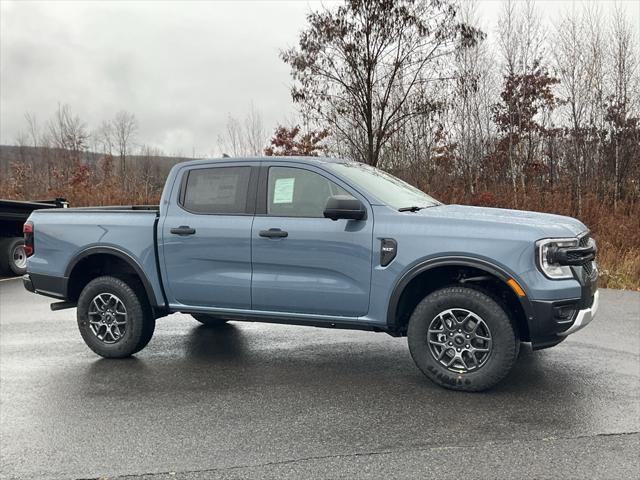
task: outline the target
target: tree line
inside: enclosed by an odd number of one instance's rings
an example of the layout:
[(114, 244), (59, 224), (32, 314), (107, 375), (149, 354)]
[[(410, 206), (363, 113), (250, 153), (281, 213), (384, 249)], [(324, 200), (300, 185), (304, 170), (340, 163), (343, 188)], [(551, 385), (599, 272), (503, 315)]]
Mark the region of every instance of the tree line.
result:
[[(605, 10), (600, 3), (586, 2), (544, 24), (535, 0), (504, 0), (494, 29), (483, 29), (479, 13), (482, 3), (474, 0), (347, 0), (311, 11), (295, 46), (281, 50), (280, 58), (291, 67), (291, 95), (300, 117), (277, 126), (270, 136), (259, 111), (252, 103), (244, 119), (230, 115), (218, 138), (219, 151), (231, 157), (263, 155), (334, 155), (353, 159), (388, 170), (446, 202), (540, 210), (577, 216), (590, 225), (605, 248), (600, 252), (606, 272), (620, 284), (640, 286), (640, 68), (637, 36), (621, 5)], [(134, 114), (122, 111), (92, 131), (63, 104), (42, 127), (31, 114), (26, 115), (26, 128), (16, 141), (21, 153), (5, 169), (0, 182), (1, 195), (19, 197), (31, 189), (75, 197), (76, 203), (157, 202), (168, 168), (180, 159), (164, 157), (159, 150), (137, 144), (138, 125)], [(34, 169), (28, 158), (34, 146), (46, 163), (45, 169)], [(109, 193), (102, 193), (96, 184), (110, 186)]]
[[(504, 0), (495, 31), (483, 31), (478, 13), (483, 2), (438, 0), (369, 1), (347, 0), (337, 7), (326, 7), (310, 13), (297, 45), (281, 52), (281, 58), (292, 68), (292, 97), (305, 118), (322, 131), (328, 131), (327, 150), (333, 154), (355, 159), (390, 171), (446, 202), (546, 211), (578, 217), (588, 225), (599, 242), (602, 278), (605, 285), (640, 287), (640, 74), (637, 37), (623, 7), (615, 4), (605, 12), (602, 4), (586, 2), (566, 13), (554, 15), (552, 25), (544, 24), (534, 0)], [(555, 8), (549, 1), (544, 7)]]
[(578, 216), (582, 214), (585, 196), (594, 196), (616, 209), (620, 201), (638, 202), (640, 191), (640, 71), (638, 67), (638, 41), (622, 7), (605, 16), (598, 3), (587, 3), (556, 19), (551, 27), (544, 26), (534, 1), (505, 1), (493, 36), (482, 30), (478, 13), (481, 2), (418, 1), (347, 1), (341, 6), (312, 12), (296, 47), (282, 51), (281, 57), (292, 68), (292, 98), (319, 127), (331, 131), (331, 151), (392, 171), (431, 191), (439, 185), (456, 188), (463, 202), (479, 197), (509, 194), (515, 207), (525, 208), (529, 192), (561, 192)]

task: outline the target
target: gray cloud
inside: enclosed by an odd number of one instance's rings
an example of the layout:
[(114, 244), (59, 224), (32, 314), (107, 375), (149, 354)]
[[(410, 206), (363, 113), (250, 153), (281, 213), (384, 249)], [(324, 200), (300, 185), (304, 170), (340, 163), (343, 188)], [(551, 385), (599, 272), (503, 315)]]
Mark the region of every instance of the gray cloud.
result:
[[(289, 94), (289, 69), (278, 58), (279, 49), (295, 44), (308, 11), (319, 6), (318, 2), (296, 1), (266, 1), (168, 2), (134, 1), (14, 2), (3, 1), (0, 6), (0, 143), (13, 143), (19, 131), (25, 127), (23, 113), (34, 112), (41, 123), (50, 117), (59, 102), (66, 103), (93, 128), (122, 108), (135, 113), (140, 125), (139, 142), (158, 147), (169, 153), (211, 155), (216, 152), (217, 135), (223, 130), (228, 114), (243, 116), (252, 101), (263, 115), (266, 127), (270, 130), (279, 122), (291, 117), (294, 111)], [(481, 2), (480, 8), (488, 25), (493, 24), (501, 5), (494, 0)], [(571, 7), (572, 1), (541, 2), (546, 15), (560, 6)], [(603, 2), (607, 9), (613, 2)]]
[(1, 14), (0, 79), (1, 85), (0, 142), (12, 143), (20, 129), (24, 128), (24, 111), (34, 112), (41, 122), (50, 116), (58, 102), (67, 103), (93, 128), (122, 108), (134, 112), (140, 124), (139, 141), (163, 148), (168, 153), (191, 153), (192, 148), (204, 155), (215, 151), (217, 135), (223, 128), (229, 113), (242, 116), (252, 101), (263, 114), (265, 123), (269, 128), (290, 115), (293, 110), (290, 102), (288, 68), (278, 58), (278, 49), (294, 44), (309, 7), (308, 2), (246, 2), (3, 2)]

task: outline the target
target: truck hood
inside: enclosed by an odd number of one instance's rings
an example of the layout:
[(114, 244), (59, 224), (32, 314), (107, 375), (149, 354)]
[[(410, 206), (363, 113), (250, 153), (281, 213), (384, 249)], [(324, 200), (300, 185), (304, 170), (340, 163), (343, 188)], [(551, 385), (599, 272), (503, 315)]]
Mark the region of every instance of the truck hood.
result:
[(443, 205), (435, 207), (427, 208), (414, 213), (423, 217), (427, 217), (465, 221), (472, 223), (484, 223), (514, 227), (520, 230), (530, 230), (537, 238), (554, 237), (574, 237), (586, 231), (587, 227), (581, 222), (575, 218), (559, 215), (527, 211), (494, 208), (457, 205)]

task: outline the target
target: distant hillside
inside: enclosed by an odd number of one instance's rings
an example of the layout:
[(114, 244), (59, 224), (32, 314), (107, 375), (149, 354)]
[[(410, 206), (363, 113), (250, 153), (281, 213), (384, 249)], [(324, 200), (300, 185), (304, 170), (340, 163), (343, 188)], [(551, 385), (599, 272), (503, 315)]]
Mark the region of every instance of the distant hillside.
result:
[[(28, 162), (36, 168), (41, 164), (45, 164), (48, 159), (69, 156), (67, 151), (45, 147), (23, 147), (7, 145), (0, 145), (0, 172), (8, 175), (10, 163), (15, 163)], [(131, 155), (127, 157), (127, 165), (132, 165), (143, 162), (151, 162), (159, 171), (166, 172), (175, 164), (183, 161), (190, 160), (190, 158), (149, 155)], [(105, 155), (88, 151), (81, 153), (81, 161), (90, 166), (94, 166)], [(119, 162), (118, 156), (114, 156), (114, 162)]]

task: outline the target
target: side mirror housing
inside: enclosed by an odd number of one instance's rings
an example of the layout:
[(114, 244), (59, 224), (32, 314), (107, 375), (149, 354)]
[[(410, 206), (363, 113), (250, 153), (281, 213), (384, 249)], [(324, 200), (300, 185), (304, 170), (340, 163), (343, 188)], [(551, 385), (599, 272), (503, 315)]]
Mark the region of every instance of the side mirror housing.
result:
[(324, 212), (324, 217), (335, 221), (339, 219), (360, 220), (364, 219), (366, 216), (366, 210), (361, 201), (353, 197), (345, 195), (336, 195), (328, 198)]

